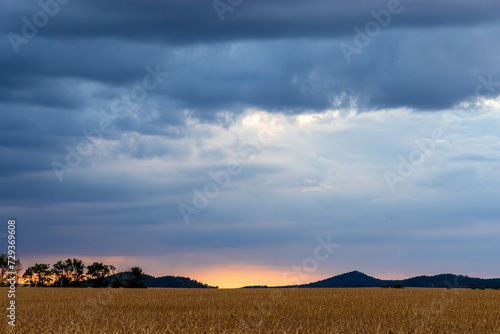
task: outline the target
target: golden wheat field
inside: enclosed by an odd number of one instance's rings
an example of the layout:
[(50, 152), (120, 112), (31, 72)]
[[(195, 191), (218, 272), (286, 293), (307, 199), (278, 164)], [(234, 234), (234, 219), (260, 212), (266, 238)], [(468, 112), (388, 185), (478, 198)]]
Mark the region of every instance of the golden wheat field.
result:
[[(431, 289), (408, 288), (404, 289), (361, 288), (347, 289), (234, 289), (226, 290), (204, 289), (105, 289), (17, 288), (16, 328), (12, 332), (4, 315), (0, 332), (31, 333), (119, 333), (123, 334), (140, 333), (350, 333), (500, 333), (500, 291), (489, 290)], [(7, 295), (7, 288), (1, 288), (1, 293)]]

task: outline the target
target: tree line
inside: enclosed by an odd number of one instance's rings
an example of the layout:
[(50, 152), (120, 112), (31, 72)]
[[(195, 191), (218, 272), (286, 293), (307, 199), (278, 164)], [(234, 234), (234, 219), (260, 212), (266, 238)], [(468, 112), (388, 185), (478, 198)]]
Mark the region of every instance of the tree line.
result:
[[(37, 263), (33, 266), (27, 268), (22, 277), (30, 286), (37, 287), (93, 287), (97, 288), (104, 287), (121, 288), (119, 287), (132, 288), (146, 288), (145, 281), (145, 275), (140, 267), (136, 266), (125, 272), (116, 272), (115, 266), (99, 262), (95, 262), (90, 265), (86, 266), (81, 259), (69, 258), (66, 260), (60, 260), (51, 267), (50, 264), (41, 264)], [(20, 260), (16, 260), (13, 269), (9, 267), (8, 256), (5, 254), (0, 254), (0, 286), (6, 285), (7, 279), (12, 276), (7, 273), (12, 272), (17, 273), (23, 269)]]

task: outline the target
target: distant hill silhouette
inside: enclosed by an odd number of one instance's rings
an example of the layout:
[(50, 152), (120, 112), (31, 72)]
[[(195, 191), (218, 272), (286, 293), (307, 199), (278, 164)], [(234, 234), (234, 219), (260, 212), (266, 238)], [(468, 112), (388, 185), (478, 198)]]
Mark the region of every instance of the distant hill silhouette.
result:
[(475, 278), (462, 275), (448, 274), (443, 274), (432, 276), (419, 276), (402, 280), (383, 280), (372, 277), (358, 271), (354, 271), (323, 280), (306, 284), (295, 286), (301, 288), (324, 287), (379, 287), (383, 285), (390, 286), (399, 283), (406, 287), (427, 287), (450, 288), (479, 288), (483, 286), (486, 288), (494, 288), (500, 286), (500, 278), (489, 279)]
[(323, 280), (307, 284), (301, 285), (298, 287), (379, 287), (385, 284), (385, 281), (372, 277), (358, 271), (354, 271), (352, 272), (346, 273)]
[[(156, 277), (149, 275), (145, 274), (145, 282), (146, 287), (151, 288), (218, 288), (194, 280), (187, 277), (175, 276), (170, 276)], [(108, 283), (114, 280), (126, 280), (130, 274), (130, 272), (122, 272), (106, 277), (105, 281)]]
[[(361, 287), (371, 287), (392, 286), (399, 283), (406, 287), (425, 287), (448, 288), (479, 288), (484, 287), (488, 289), (495, 288), (500, 286), (500, 278), (489, 279), (475, 278), (462, 275), (448, 274), (441, 274), (433, 276), (419, 276), (402, 280), (384, 280), (375, 278), (358, 271), (350, 272), (335, 276), (319, 281), (306, 284), (289, 286), (280, 286), (280, 288), (325, 288), (330, 287), (334, 288)], [(243, 288), (265, 288), (268, 286), (249, 286)]]
[(216, 287), (210, 286), (197, 281), (186, 277), (176, 276), (170, 276), (156, 277), (158, 278), (152, 276), (146, 275), (145, 285), (148, 287), (165, 288), (218, 288)]
[(439, 287), (462, 288), (479, 288), (483, 286), (486, 288), (494, 288), (500, 286), (500, 278), (486, 279), (470, 277), (462, 275), (446, 274), (439, 274), (441, 275), (429, 276), (419, 276), (399, 281), (402, 284), (409, 287)]

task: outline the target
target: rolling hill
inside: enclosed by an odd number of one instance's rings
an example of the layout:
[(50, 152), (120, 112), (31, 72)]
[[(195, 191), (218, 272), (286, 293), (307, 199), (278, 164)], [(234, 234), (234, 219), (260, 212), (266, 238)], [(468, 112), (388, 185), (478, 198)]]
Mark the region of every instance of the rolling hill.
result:
[[(395, 284), (401, 284), (405, 287), (446, 288), (479, 288), (483, 287), (487, 289), (491, 289), (500, 287), (500, 278), (484, 279), (452, 274), (442, 274), (431, 276), (418, 276), (402, 280), (383, 280), (370, 276), (358, 271), (354, 271), (342, 274), (318, 281), (300, 285), (280, 286), (277, 288), (327, 288), (370, 287), (392, 286)], [(243, 288), (268, 288), (268, 286), (247, 286)]]
[[(149, 275), (145, 274), (145, 279), (144, 283), (147, 288), (218, 288), (194, 280), (187, 277), (175, 276), (168, 276), (156, 277)], [(123, 272), (106, 277), (105, 282), (108, 284), (116, 280), (121, 281), (125, 281), (130, 273), (131, 272)], [(88, 280), (88, 284), (90, 284), (92, 280)]]
[(176, 276), (169, 276), (155, 277), (146, 275), (145, 285), (148, 287), (165, 288), (218, 288), (216, 287), (210, 286), (197, 281), (186, 277)]
[(383, 280), (372, 277), (358, 271), (355, 271), (339, 275), (323, 280), (306, 284), (295, 286), (301, 288), (328, 287), (379, 287), (384, 285), (389, 286), (399, 283), (406, 287), (425, 287), (448, 288), (477, 288), (484, 287), (488, 289), (494, 288), (500, 286), (500, 278), (487, 279), (468, 277), (469, 276), (450, 274), (442, 274), (431, 276), (419, 276), (401, 280)]

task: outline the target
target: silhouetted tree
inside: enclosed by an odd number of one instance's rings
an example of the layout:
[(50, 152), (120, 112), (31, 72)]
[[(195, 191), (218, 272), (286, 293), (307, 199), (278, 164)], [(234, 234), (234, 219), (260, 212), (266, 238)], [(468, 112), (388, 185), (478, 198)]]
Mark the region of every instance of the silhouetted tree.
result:
[(53, 273), (55, 277), (54, 286), (70, 287), (71, 277), (71, 275), (65, 261), (60, 260), (55, 264), (54, 263), (53, 268), (52, 273)]
[[(14, 261), (11, 260), (11, 264), (9, 267), (9, 259), (7, 254), (0, 254), (0, 286), (2, 286), (6, 285), (8, 276), (9, 277), (11, 277), (11, 275), (7, 275), (7, 272), (14, 272), (18, 273), (21, 269), (22, 271), (22, 266), (20, 260), (18, 259)], [(17, 275), (16, 273), (16, 277), (17, 279)]]
[(85, 276), (84, 274), (85, 268), (83, 261), (73, 258), (72, 260), (68, 259), (65, 263), (69, 264), (69, 269), (71, 269), (72, 277), (72, 282), (69, 284), (72, 286), (81, 286), (83, 280)]
[(119, 274), (113, 275), (112, 279), (110, 282), (110, 286), (113, 288), (118, 288), (125, 287), (125, 283), (126, 283), (124, 278), (123, 273), (120, 272)]
[(50, 266), (49, 264), (39, 264), (37, 263), (33, 266), (28, 268), (23, 275), (23, 278), (29, 280), (31, 286), (43, 287), (44, 286), (51, 282), (51, 271), (49, 270)]
[(80, 260), (75, 258), (71, 259), (68, 258), (66, 261), (59, 260), (55, 265), (54, 263), (52, 272), (56, 276), (56, 280), (54, 284), (57, 286), (69, 287), (71, 286), (76, 287), (81, 286), (84, 276), (84, 272), (85, 268), (84, 263)]
[(128, 277), (126, 287), (131, 288), (146, 288), (146, 286), (144, 283), (145, 280), (145, 276), (141, 268), (136, 266), (131, 268), (131, 271)]
[(102, 263), (96, 262), (94, 262), (94, 263), (88, 266), (87, 267), (87, 276), (93, 278), (93, 286), (96, 287), (102, 287), (106, 286), (105, 282), (104, 281), (105, 277), (109, 275), (116, 269), (114, 266), (110, 265), (105, 265), (101, 262)]

